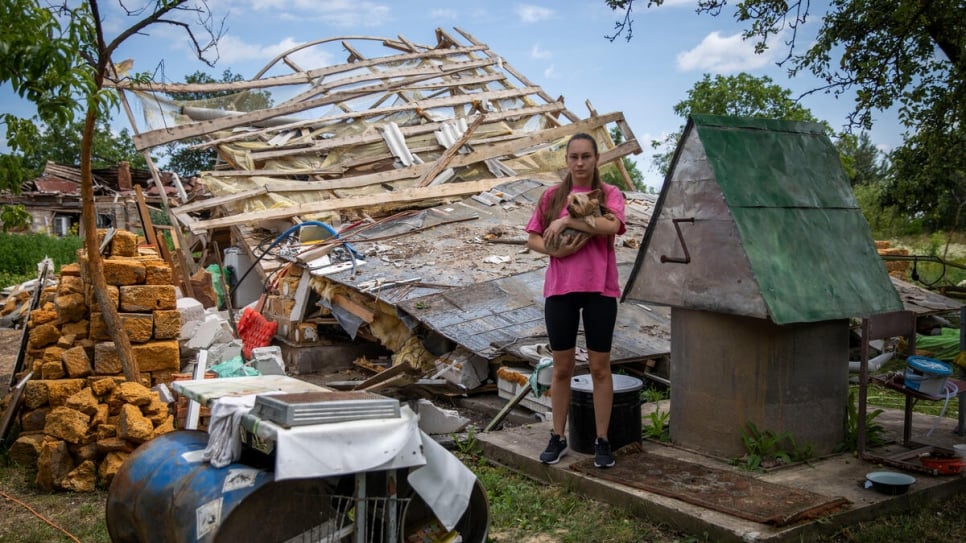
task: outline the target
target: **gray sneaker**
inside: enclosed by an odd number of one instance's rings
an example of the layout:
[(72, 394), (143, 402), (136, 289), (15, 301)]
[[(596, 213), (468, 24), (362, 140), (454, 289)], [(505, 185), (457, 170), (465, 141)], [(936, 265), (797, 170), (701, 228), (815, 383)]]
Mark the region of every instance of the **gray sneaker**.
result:
[(539, 458), (542, 463), (547, 464), (555, 464), (569, 451), (566, 439), (559, 435), (551, 433), (551, 437), (546, 449), (541, 454)]
[(611, 451), (611, 447), (607, 439), (601, 438), (597, 438), (594, 445), (595, 453), (595, 458), (594, 465), (598, 468), (608, 468), (613, 466), (617, 463)]

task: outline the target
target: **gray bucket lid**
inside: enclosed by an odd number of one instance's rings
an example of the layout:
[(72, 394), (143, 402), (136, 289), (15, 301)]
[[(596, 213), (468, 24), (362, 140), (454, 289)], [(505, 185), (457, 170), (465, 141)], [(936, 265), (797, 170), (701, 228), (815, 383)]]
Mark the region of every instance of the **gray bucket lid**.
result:
[[(634, 377), (621, 374), (612, 374), (613, 387), (615, 394), (640, 390), (643, 386), (643, 380)], [(576, 391), (583, 392), (592, 393), (593, 389), (593, 384), (591, 375), (587, 374), (573, 377), (571, 381), (571, 388)]]

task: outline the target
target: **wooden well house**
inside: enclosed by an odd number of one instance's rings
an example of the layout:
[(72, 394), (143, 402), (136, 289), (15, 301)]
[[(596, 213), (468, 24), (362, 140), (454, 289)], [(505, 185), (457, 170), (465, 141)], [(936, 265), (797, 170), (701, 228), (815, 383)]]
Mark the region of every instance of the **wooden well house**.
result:
[(671, 441), (678, 445), (726, 457), (740, 457), (745, 451), (742, 438), (751, 422), (759, 431), (789, 432), (799, 445), (810, 444), (817, 455), (830, 452), (844, 439), (848, 400), (849, 319), (902, 309), (902, 303), (886, 271), (834, 147), (820, 125), (812, 123), (693, 114), (686, 125), (624, 293), (623, 301), (671, 306)]

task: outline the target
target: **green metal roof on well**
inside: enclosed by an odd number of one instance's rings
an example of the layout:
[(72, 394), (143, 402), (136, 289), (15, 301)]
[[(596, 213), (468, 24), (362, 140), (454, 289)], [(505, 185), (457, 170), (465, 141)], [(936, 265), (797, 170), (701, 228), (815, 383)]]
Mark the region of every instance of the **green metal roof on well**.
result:
[(835, 149), (821, 125), (815, 123), (692, 114), (679, 143), (633, 270), (625, 287), (624, 300), (711, 311), (769, 319), (778, 324), (817, 322), (902, 310), (902, 303), (888, 276)]

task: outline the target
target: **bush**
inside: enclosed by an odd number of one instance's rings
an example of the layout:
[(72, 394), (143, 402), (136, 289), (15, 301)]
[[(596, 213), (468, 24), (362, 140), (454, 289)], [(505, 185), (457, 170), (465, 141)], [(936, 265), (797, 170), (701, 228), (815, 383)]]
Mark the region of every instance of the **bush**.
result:
[(44, 234), (8, 234), (0, 233), (0, 281), (3, 287), (19, 284), (28, 280), (38, 278), (37, 264), (46, 257), (50, 257), (53, 261), (55, 266), (54, 273), (59, 272), (62, 266), (77, 261), (77, 250), (83, 247), (83, 240), (76, 236), (54, 237)]

